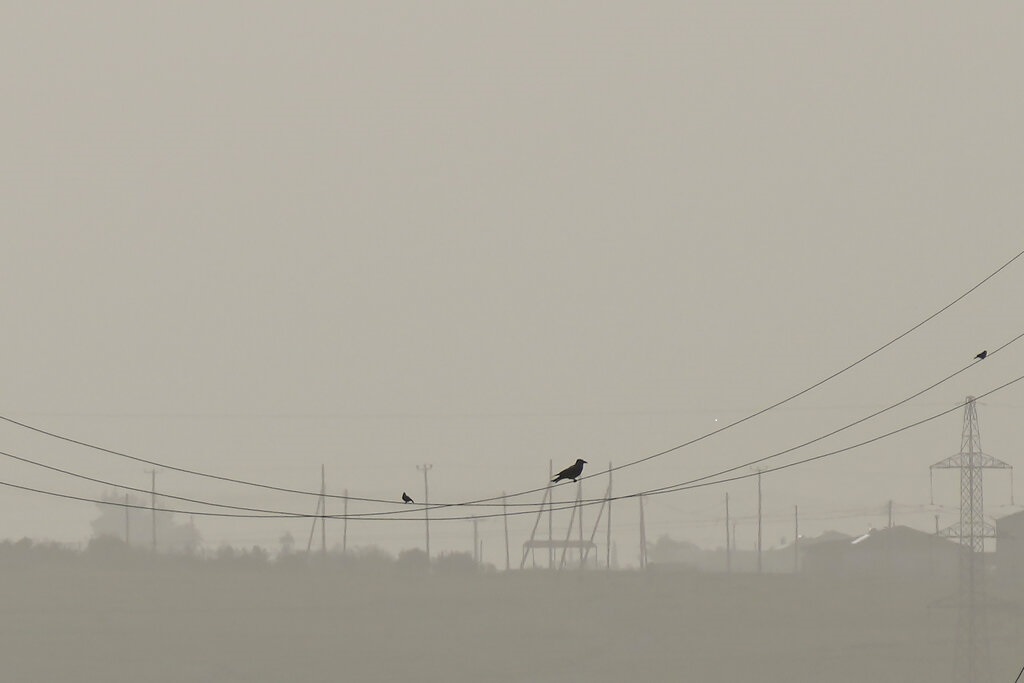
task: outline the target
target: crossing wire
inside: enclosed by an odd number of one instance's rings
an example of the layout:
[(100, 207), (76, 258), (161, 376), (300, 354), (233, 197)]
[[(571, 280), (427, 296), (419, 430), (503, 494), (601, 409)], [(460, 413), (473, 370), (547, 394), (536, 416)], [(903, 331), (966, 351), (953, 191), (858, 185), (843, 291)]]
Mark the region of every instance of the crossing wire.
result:
[[(725, 478), (718, 477), (758, 463), (760, 459), (706, 476), (669, 486), (585, 501), (573, 501), (548, 508), (551, 512), (610, 502), (678, 492), (719, 485), (796, 467), (851, 451), (915, 428), (965, 407), (967, 400), (950, 408), (882, 434), (848, 446), (769, 468)], [(62, 493), (0, 480), (0, 485), (15, 489), (59, 498), (117, 507), (210, 517), (276, 519), (316, 518), (320, 519), (341, 520), (352, 516), (296, 513), (276, 514), (247, 514), (181, 510), (99, 499)], [(430, 517), (432, 521), (456, 521), (536, 514), (534, 510), (456, 516)], [(996, 393), (1024, 380), (1024, 374), (974, 397), (978, 400)], [(360, 519), (372, 521), (426, 521), (428, 517), (361, 517)]]
[[(807, 387), (783, 399), (714, 430), (672, 447), (611, 468), (610, 471), (617, 471), (643, 463), (693, 445), (727, 430), (749, 421), (798, 398), (854, 368), (915, 331), (943, 313), (972, 293), (1024, 255), (1023, 249), (995, 270), (954, 299), (921, 321), (850, 364)], [(66, 442), (149, 465), (194, 476), (291, 494), (402, 506), (395, 500), (334, 494), (279, 486), (180, 467), (118, 451), (73, 438), (20, 421), (8, 416), (0, 415), (0, 420)], [(545, 491), (545, 486), (502, 495), (452, 503), (440, 503), (407, 511), (413, 513), (425, 509), (478, 506)], [(584, 480), (607, 473), (603, 472), (579, 477)], [(537, 503), (525, 503), (516, 505), (527, 507), (536, 507)], [(407, 512), (395, 510), (390, 514), (403, 514)]]
[[(688, 482), (693, 483), (725, 474), (773, 459), (777, 458), (832, 436), (869, 420), (904, 404), (939, 386), (977, 364), (973, 361), (958, 370), (905, 398), (882, 409), (808, 441), (743, 464)], [(152, 493), (148, 490), (91, 477), (0, 450), (0, 455), (5, 457), (70, 476), (105, 485), (143, 493)], [(220, 508), (304, 518), (307, 513), (301, 513), (219, 503), (165, 493), (161, 497)], [(444, 503), (398, 511), (353, 513), (343, 516), (347, 519), (354, 519), (378, 517), (392, 519), (390, 515), (421, 512), (450, 507)], [(1024, 336), (1023, 332), (1012, 339), (995, 349), (988, 356), (992, 357)], [(589, 504), (602, 502), (603, 498), (581, 500)], [(667, 489), (673, 488), (677, 484), (661, 487)], [(650, 489), (647, 494), (652, 493), (661, 489)], [(566, 501), (552, 504), (563, 505)], [(528, 507), (534, 507), (538, 504), (534, 503)]]

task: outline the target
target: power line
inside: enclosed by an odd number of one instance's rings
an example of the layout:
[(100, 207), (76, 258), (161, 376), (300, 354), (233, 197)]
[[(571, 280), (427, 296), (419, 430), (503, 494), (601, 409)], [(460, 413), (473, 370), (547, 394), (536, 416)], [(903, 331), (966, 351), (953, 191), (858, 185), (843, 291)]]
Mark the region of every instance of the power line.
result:
[[(723, 479), (717, 477), (736, 470), (735, 467), (695, 479), (663, 487), (587, 501), (577, 501), (553, 507), (552, 511), (560, 511), (583, 505), (592, 505), (604, 502), (679, 492), (737, 481), (764, 474), (788, 469), (834, 456), (871, 444), (935, 420), (963, 407), (966, 403), (959, 403), (953, 407), (869, 439), (838, 449), (781, 465)], [(298, 513), (276, 514), (240, 514), (166, 509), (72, 495), (1, 481), (0, 485), (16, 489), (60, 498), (104, 505), (222, 518), (256, 518), (269, 519), (322, 517), (318, 514)], [(518, 515), (535, 514), (531, 509), (507, 513), (503, 512), (434, 518), (435, 521), (456, 521)], [(998, 392), (1024, 380), (1024, 374), (975, 397), (980, 399)], [(373, 521), (425, 521), (426, 518), (397, 517), (361, 517)], [(748, 467), (763, 461), (762, 457), (738, 467)], [(326, 515), (325, 519), (343, 519), (344, 515)]]
[[(71, 477), (115, 488), (147, 494), (151, 494), (153, 489), (145, 489), (120, 483), (97, 478), (23, 457), (9, 452), (0, 451), (0, 456), (5, 457)], [(251, 507), (226, 504), (165, 493), (160, 493), (161, 498), (168, 498), (196, 504), (235, 510), (266, 513), (303, 518), (309, 516), (302, 513), (293, 513), (277, 510), (271, 510)]]
[[(761, 463), (789, 453), (827, 438), (891, 410), (912, 400), (957, 376), (976, 364), (972, 361), (971, 363), (904, 399), (866, 416), (823, 435), (797, 445), (744, 464), (733, 467), (694, 481), (700, 481), (704, 479), (725, 474)], [(1023, 332), (987, 355), (991, 356), (1024, 337)], [(963, 404), (959, 404), (951, 410), (961, 408)]]
[[(1021, 251), (949, 303), (919, 322), (874, 350), (821, 380), (777, 402), (705, 434), (667, 449), (614, 467), (613, 471), (637, 465), (692, 445), (753, 419), (785, 404), (805, 394), (852, 369), (907, 336), (940, 315), (979, 288), (1023, 255)], [(267, 484), (175, 466), (118, 451), (66, 436), (19, 421), (0, 414), (0, 420), (56, 439), (138, 462), (185, 474), (286, 493), (394, 505), (401, 505), (398, 501), (383, 499), (322, 493)], [(527, 495), (545, 490), (546, 486), (504, 495), (454, 503), (438, 504), (432, 507), (437, 508), (476, 505)], [(602, 473), (583, 476), (581, 480), (604, 474)], [(409, 510), (412, 514), (418, 510)]]
[[(944, 312), (976, 290), (1023, 255), (1024, 251), (1021, 251), (1001, 266), (952, 301), (913, 326), (857, 360), (819, 381), (775, 403), (705, 434), (662, 451), (614, 467), (612, 471), (630, 467), (687, 447), (750, 420), (787, 403), (805, 394), (852, 369), (913, 332)], [(511, 494), (513, 496), (542, 491), (544, 486), (529, 491)], [(580, 480), (602, 475), (604, 472), (580, 477)]]
[[(921, 390), (899, 401), (873, 413), (818, 437), (747, 463), (739, 465), (683, 483), (688, 485), (723, 475), (776, 458), (817, 442), (853, 427), (912, 400), (960, 374), (974, 365), (974, 361)], [(143, 493), (150, 492), (140, 488), (95, 478), (19, 456), (8, 452), (0, 451), (0, 455), (69, 476), (105, 485)], [(207, 506), (288, 517), (304, 518), (308, 516), (303, 513), (217, 503), (205, 500), (167, 494), (166, 497)], [(339, 518), (346, 519), (363, 519), (377, 517), (384, 519), (401, 519), (389, 516), (397, 512), (385, 512), (345, 513)], [(408, 511), (409, 513), (424, 512), (425, 518), (429, 516), (429, 510), (454, 506), (450, 504), (429, 505), (428, 500), (425, 505)], [(1023, 332), (997, 348), (988, 356), (993, 356), (1024, 336)], [(672, 489), (681, 484), (674, 484), (654, 489), (644, 493), (655, 493), (665, 490)], [(605, 499), (599, 498), (580, 501), (589, 504), (598, 504)], [(536, 503), (512, 504), (519, 507), (536, 507)]]

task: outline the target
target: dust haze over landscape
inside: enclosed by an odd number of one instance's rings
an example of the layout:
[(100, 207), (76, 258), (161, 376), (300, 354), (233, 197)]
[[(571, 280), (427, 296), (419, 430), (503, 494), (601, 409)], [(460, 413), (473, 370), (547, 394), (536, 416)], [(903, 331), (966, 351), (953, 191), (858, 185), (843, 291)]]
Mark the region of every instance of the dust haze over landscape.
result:
[[(900, 3), (166, 3), (5, 3), (0, 24), (4, 349), (0, 414), (0, 643), (5, 681), (624, 681), (1012, 681), (1024, 665), (1024, 522), (1009, 473), (1024, 453), (1024, 352), (1022, 225), (1024, 9), (1014, 4)], [(962, 534), (961, 468), (929, 469), (978, 446), (989, 456), (978, 536)], [(578, 459), (587, 461), (580, 482), (548, 482)]]

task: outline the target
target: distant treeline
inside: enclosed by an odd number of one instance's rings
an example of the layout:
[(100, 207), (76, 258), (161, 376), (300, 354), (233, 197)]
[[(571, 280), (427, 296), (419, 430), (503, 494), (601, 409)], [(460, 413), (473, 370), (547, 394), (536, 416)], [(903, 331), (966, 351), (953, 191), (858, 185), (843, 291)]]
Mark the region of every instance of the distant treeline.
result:
[(154, 553), (150, 550), (127, 544), (121, 539), (108, 535), (93, 537), (84, 547), (51, 542), (36, 542), (28, 538), (0, 541), (0, 568), (5, 569), (49, 567), (92, 566), (106, 568), (140, 568), (150, 566), (205, 569), (234, 569), (303, 571), (324, 570), (379, 574), (384, 573), (412, 573), (432, 571), (437, 573), (466, 574), (495, 570), (492, 565), (478, 566), (471, 554), (460, 552), (443, 553), (429, 560), (422, 549), (403, 550), (395, 556), (374, 545), (353, 548), (344, 554), (337, 552), (281, 552), (274, 554), (259, 545), (240, 549), (225, 544), (212, 551), (199, 551), (180, 553)]

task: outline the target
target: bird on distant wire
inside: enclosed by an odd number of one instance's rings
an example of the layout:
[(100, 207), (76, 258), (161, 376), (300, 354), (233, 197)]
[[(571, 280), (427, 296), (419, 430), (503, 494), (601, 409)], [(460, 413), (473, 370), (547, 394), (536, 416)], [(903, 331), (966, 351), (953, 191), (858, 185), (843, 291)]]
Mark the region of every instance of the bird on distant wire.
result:
[(987, 350), (983, 350), (975, 356), (975, 359), (977, 359), (981, 360), (986, 358), (987, 356)]
[(552, 481), (552, 483), (557, 483), (564, 479), (571, 479), (575, 482), (582, 473), (584, 464), (588, 461), (581, 459), (577, 459), (575, 463), (567, 468), (558, 473), (556, 477)]
[(402, 492), (402, 499), (404, 503), (414, 503), (414, 501), (406, 492)]

